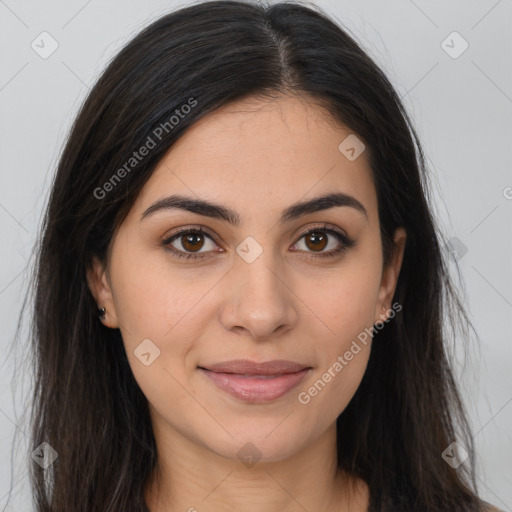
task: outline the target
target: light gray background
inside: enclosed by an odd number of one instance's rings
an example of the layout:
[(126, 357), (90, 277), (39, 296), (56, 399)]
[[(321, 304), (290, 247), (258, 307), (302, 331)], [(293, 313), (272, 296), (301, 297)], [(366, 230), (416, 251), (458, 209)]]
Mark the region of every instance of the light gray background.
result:
[[(325, 0), (314, 2), (342, 22), (385, 70), (405, 102), (421, 138), (433, 177), (436, 215), (446, 237), (459, 239), (454, 257), (458, 259), (465, 288), (466, 305), (481, 340), (466, 368), (458, 355), (456, 367), (473, 424), (478, 455), (480, 488), (484, 498), (505, 510), (512, 511), (512, 345), (511, 341), (512, 319), (512, 181), (511, 166), (512, 56), (512, 0), (452, 1), (399, 0), (389, 1)], [(0, 110), (1, 114), (0, 219), (0, 304), (2, 364), (0, 378), (0, 510), (4, 507), (10, 486), (15, 488), (6, 511), (32, 511), (26, 468), (20, 453), (11, 461), (11, 444), (16, 430), (23, 450), (29, 429), (19, 416), (26, 410), (23, 394), (29, 391), (30, 375), (17, 374), (22, 390), (12, 395), (16, 356), (10, 349), (29, 274), (26, 269), (41, 219), (41, 214), (65, 136), (80, 104), (106, 63), (119, 48), (154, 18), (188, 2), (161, 1), (44, 1), (0, 0)], [(60, 46), (48, 59), (42, 59), (30, 46), (43, 30), (49, 32)], [(446, 53), (440, 44), (455, 30), (470, 44), (467, 50), (455, 60)], [(17, 346), (18, 358), (27, 357), (26, 345)], [(15, 468), (11, 482), (11, 462)], [(454, 49), (462, 48), (455, 39)], [(450, 266), (455, 274), (455, 261)]]

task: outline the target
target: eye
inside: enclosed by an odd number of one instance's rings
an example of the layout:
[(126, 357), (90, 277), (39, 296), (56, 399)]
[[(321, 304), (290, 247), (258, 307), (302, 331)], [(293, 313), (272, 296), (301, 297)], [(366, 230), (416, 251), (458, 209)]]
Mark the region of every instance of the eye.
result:
[[(206, 256), (199, 252), (206, 245), (204, 240), (208, 240), (216, 245), (212, 236), (204, 232), (202, 228), (186, 228), (178, 231), (163, 241), (163, 245), (171, 251), (172, 255), (178, 258), (193, 259), (202, 259)], [(206, 247), (206, 252), (213, 249)], [(177, 246), (173, 245), (176, 240)], [(200, 253), (197, 255), (193, 253)]]
[[(312, 228), (302, 235), (297, 243), (291, 246), (296, 248), (300, 246), (303, 238), (304, 240), (302, 245), (307, 253), (313, 253), (308, 257), (332, 257), (342, 253), (355, 245), (355, 241), (350, 238), (340, 231), (327, 227), (327, 225), (317, 226)], [(331, 251), (323, 251), (330, 245)]]
[[(324, 257), (332, 257), (342, 253), (355, 245), (355, 241), (351, 239), (340, 231), (330, 228), (326, 225), (321, 225), (310, 229), (300, 237), (298, 241), (292, 246), (292, 250), (296, 251), (303, 238), (304, 249), (299, 249), (309, 253), (309, 258)], [(162, 244), (175, 258), (190, 260), (201, 260), (207, 257), (204, 253), (212, 252), (224, 252), (223, 249), (215, 251), (215, 239), (201, 228), (184, 228), (174, 233), (163, 241)], [(329, 252), (323, 250), (330, 245), (334, 245)], [(213, 247), (208, 248), (207, 240), (213, 243)]]

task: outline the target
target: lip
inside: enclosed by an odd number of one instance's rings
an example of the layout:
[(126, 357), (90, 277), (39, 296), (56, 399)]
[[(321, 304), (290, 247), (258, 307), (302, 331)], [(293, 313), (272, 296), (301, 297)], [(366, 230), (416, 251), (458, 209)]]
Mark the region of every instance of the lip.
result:
[(197, 368), (220, 389), (235, 397), (250, 403), (260, 403), (272, 401), (284, 395), (299, 384), (312, 368), (303, 364), (285, 360), (277, 360), (259, 363), (246, 360), (232, 360), (205, 366), (201, 366)]

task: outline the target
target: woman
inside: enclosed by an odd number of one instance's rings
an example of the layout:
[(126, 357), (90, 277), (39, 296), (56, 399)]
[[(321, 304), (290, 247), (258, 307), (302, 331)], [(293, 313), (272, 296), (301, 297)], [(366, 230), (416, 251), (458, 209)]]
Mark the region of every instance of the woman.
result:
[(32, 466), (31, 477), (38, 511), (325, 511), (489, 511), (476, 494), (473, 445), (445, 348), (444, 313), (468, 321), (451, 285), (438, 232), (428, 202), (427, 178), (420, 143), (398, 96), (383, 73), (347, 33), (316, 9), (292, 3), (269, 6), (227, 1), (200, 3), (162, 17), (141, 32), (115, 57), (90, 93), (73, 126), (58, 166), (47, 210), (36, 272), (33, 340), (36, 365), (32, 440), (45, 463)]

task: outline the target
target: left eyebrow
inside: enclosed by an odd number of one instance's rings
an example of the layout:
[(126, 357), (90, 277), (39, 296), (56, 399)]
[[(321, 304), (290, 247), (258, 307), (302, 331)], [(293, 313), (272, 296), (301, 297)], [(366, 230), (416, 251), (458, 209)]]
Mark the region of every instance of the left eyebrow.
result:
[[(241, 218), (239, 213), (224, 206), (208, 201), (194, 198), (177, 194), (169, 196), (159, 200), (147, 208), (141, 216), (141, 221), (151, 215), (162, 210), (179, 209), (200, 215), (223, 220), (231, 224), (236, 227), (240, 226)], [(353, 208), (362, 214), (368, 219), (368, 214), (363, 204), (354, 197), (344, 193), (338, 192), (320, 196), (304, 202), (296, 202), (283, 211), (279, 221), (279, 225), (290, 221), (305, 215), (329, 209), (335, 207), (349, 207)]]

